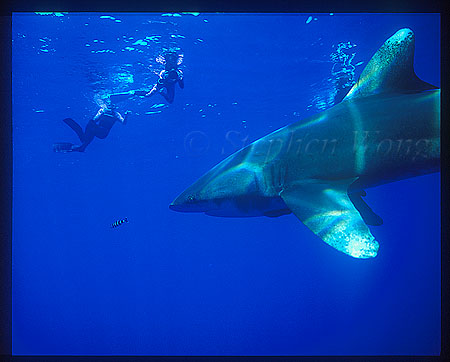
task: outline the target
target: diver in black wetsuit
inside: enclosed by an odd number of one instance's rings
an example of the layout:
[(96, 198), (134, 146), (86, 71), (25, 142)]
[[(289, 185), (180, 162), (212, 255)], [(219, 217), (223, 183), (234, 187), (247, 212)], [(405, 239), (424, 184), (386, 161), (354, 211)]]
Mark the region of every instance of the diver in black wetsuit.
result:
[(138, 94), (139, 95), (144, 95), (145, 97), (149, 97), (158, 92), (165, 98), (168, 103), (173, 103), (175, 92), (175, 86), (177, 82), (179, 86), (182, 90), (184, 87), (184, 82), (183, 75), (182, 71), (178, 69), (178, 63), (179, 55), (174, 51), (169, 51), (164, 54), (165, 64), (165, 70), (160, 72), (158, 81), (148, 93)]
[(115, 105), (112, 104), (106, 105), (100, 108), (96, 115), (88, 122), (83, 133), (82, 127), (71, 118), (67, 118), (63, 120), (69, 127), (73, 129), (78, 136), (82, 144), (79, 146), (69, 143), (59, 143), (54, 145), (55, 152), (71, 152), (73, 151), (84, 152), (86, 147), (90, 144), (95, 137), (102, 139), (106, 138), (115, 122), (120, 122), (125, 125), (127, 121), (127, 117), (130, 111), (125, 112), (125, 117), (122, 116), (116, 109)]

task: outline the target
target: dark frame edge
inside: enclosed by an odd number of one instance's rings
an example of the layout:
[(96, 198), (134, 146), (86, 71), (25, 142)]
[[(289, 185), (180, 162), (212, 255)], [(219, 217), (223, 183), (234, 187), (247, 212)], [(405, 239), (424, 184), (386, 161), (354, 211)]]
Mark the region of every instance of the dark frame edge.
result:
[(0, 107), (0, 143), (1, 181), (0, 185), (1, 191), (0, 196), (2, 208), (1, 207), (0, 248), (1, 259), (0, 268), (0, 292), (2, 297), (0, 301), (0, 333), (1, 339), (0, 350), (0, 354), (5, 356), (12, 354), (12, 242), (12, 128), (12, 80), (11, 63), (12, 57), (11, 48), (12, 18), (10, 14), (0, 14), (0, 44), (1, 48), (0, 63), (1, 68), (0, 77), (1, 82), (0, 95), (1, 100)]
[[(12, 218), (12, 110), (11, 45), (11, 33), (12, 19), (11, 14), (0, 13), (1, 70), (0, 75), (1, 80), (0, 125), (0, 155), (2, 170), (0, 178), (2, 213), (0, 232), (0, 251), (2, 259), (0, 266), (0, 288), (2, 297), (0, 301), (0, 356), (11, 356), (12, 352)], [(447, 169), (449, 149), (448, 145), (449, 127), (447, 122), (448, 106), (446, 102), (448, 91), (446, 87), (449, 73), (448, 68), (448, 55), (445, 51), (449, 43), (448, 17), (450, 5), (442, 5), (441, 20), (441, 74), (442, 84), (441, 103), (442, 119), (441, 137), (444, 144), (442, 148), (441, 169), (441, 272), (441, 357), (415, 357), (417, 358), (395, 356), (391, 360), (447, 360), (450, 356), (448, 344), (449, 337), (450, 315), (448, 304), (450, 293), (449, 288), (449, 275), (450, 249), (448, 243), (448, 227), (449, 207), (447, 202), (448, 198), (448, 173)], [(19, 360), (48, 360), (42, 356), (36, 357), (18, 357)], [(53, 360), (59, 360), (57, 356), (52, 356)], [(372, 360), (379, 359), (375, 357), (366, 360)], [(295, 360), (289, 357), (285, 360)], [(354, 357), (347, 360), (359, 359)], [(78, 356), (71, 359), (78, 360)], [(124, 355), (123, 360), (128, 359)], [(106, 357), (98, 357), (98, 360)], [(257, 358), (262, 361), (265, 358)], [(191, 360), (199, 359), (195, 357)]]
[(442, 360), (449, 360), (450, 354), (448, 343), (450, 335), (449, 332), (450, 321), (449, 302), (450, 298), (449, 283), (449, 271), (450, 255), (448, 226), (449, 208), (448, 199), (449, 201), (448, 179), (449, 173), (448, 169), (449, 151), (449, 123), (448, 125), (449, 106), (447, 101), (448, 97), (449, 63), (449, 54), (444, 50), (448, 49), (448, 42), (450, 41), (448, 24), (450, 7), (448, 2), (442, 7), (441, 18), (441, 354), (440, 356)]

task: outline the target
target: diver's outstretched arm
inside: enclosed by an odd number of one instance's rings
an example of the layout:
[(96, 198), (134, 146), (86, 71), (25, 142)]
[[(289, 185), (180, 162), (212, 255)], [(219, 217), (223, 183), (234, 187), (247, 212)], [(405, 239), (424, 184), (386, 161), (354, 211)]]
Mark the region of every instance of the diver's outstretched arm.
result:
[(151, 96), (157, 91), (158, 87), (158, 83), (156, 83), (152, 88), (145, 96), (145, 97), (149, 97)]
[(125, 116), (123, 118), (122, 124), (124, 125), (126, 124), (128, 120), (128, 115), (132, 112), (128, 110), (127, 111), (126, 110), (124, 114)]
[(125, 113), (125, 118), (118, 112), (116, 111), (113, 113), (115, 114), (115, 118), (121, 122), (123, 124), (125, 124), (126, 120), (126, 118), (125, 120), (127, 113)]
[(178, 78), (178, 83), (181, 89), (185, 88), (184, 87), (184, 75), (182, 71), (181, 70), (177, 70)]
[(98, 121), (96, 120), (104, 113), (104, 109), (102, 108), (100, 108), (97, 113), (93, 118), (94, 121)]
[(144, 96), (149, 92), (145, 91), (137, 90), (136, 92), (135, 90), (133, 94), (136, 96)]

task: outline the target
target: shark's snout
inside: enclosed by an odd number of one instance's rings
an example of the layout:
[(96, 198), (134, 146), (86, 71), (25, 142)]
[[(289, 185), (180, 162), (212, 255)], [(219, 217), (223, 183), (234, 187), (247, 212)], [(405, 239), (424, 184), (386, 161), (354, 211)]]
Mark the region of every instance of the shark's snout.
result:
[(189, 212), (190, 208), (189, 207), (189, 203), (186, 201), (188, 200), (185, 196), (181, 195), (180, 194), (169, 206), (169, 208), (174, 211), (183, 212)]
[(197, 197), (192, 193), (188, 192), (184, 192), (175, 199), (169, 206), (170, 210), (181, 212), (204, 212), (208, 211), (211, 207), (210, 202), (206, 201), (207, 200), (202, 200)]
[(172, 202), (169, 206), (170, 209), (174, 211), (177, 211), (181, 212), (185, 211), (183, 205), (178, 205), (173, 203)]

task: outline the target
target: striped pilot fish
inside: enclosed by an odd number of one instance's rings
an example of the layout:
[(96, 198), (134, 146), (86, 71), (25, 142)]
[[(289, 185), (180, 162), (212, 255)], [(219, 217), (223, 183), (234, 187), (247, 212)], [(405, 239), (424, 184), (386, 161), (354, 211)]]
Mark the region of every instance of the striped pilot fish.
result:
[(124, 219), (118, 220), (111, 224), (111, 228), (115, 228), (123, 224), (124, 223), (128, 223), (128, 219), (126, 216)]

